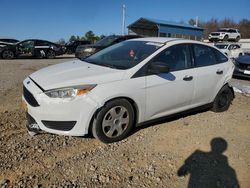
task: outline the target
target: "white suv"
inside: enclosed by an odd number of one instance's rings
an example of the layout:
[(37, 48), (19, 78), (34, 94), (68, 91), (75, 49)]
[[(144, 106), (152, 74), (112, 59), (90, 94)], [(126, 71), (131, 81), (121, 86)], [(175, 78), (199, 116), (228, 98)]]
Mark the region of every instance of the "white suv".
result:
[(217, 32), (213, 32), (209, 34), (209, 40), (210, 42), (219, 41), (227, 41), (232, 40), (237, 42), (239, 41), (241, 37), (240, 33), (238, 29), (228, 28), (221, 28), (223, 29), (219, 29)]
[(232, 58), (238, 58), (240, 56), (244, 55), (244, 52), (239, 44), (222, 43), (218, 43), (214, 45), (218, 48), (229, 57)]
[(200, 42), (181, 39), (161, 38), (140, 38), (119, 43), (98, 52), (82, 61), (78, 60), (50, 66), (42, 69), (32, 74), (23, 81), (23, 94), (24, 106), (27, 110), (28, 123), (27, 127), (30, 133), (34, 134), (42, 130), (50, 133), (76, 136), (80, 136), (91, 133), (97, 138), (106, 143), (118, 141), (126, 137), (133, 127), (141, 123), (195, 108), (207, 106), (212, 107), (212, 111), (221, 112), (227, 110), (234, 96), (233, 90), (228, 84), (234, 69), (232, 61), (216, 48)]

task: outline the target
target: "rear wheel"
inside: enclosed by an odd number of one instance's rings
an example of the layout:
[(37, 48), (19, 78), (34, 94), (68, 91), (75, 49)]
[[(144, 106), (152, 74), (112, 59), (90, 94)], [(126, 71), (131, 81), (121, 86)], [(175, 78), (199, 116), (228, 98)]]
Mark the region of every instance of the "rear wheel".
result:
[(3, 50), (2, 57), (4, 59), (13, 59), (14, 57), (14, 52), (9, 50), (5, 50), (4, 52)]
[(212, 111), (217, 112), (223, 112), (227, 110), (228, 110), (229, 107), (233, 99), (234, 95), (233, 96), (233, 91), (230, 89), (228, 85), (225, 86), (220, 90), (215, 99), (213, 103)]
[(115, 99), (115, 100), (108, 102), (98, 113), (95, 119), (94, 120), (92, 127), (92, 132), (94, 137), (105, 143), (110, 143), (119, 141), (127, 137), (133, 126), (134, 122), (134, 111), (132, 105), (125, 99)]
[(56, 55), (54, 51), (53, 50), (49, 50), (47, 53), (46, 57), (49, 59), (52, 59), (56, 57)]

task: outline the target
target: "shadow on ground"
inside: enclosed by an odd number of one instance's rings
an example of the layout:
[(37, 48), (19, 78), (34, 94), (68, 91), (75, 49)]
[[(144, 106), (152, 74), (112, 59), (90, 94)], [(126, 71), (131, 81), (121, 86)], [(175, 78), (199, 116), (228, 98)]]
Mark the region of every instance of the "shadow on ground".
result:
[(179, 169), (177, 173), (178, 176), (185, 176), (189, 174), (190, 176), (189, 182), (187, 187), (190, 188), (238, 188), (240, 187), (238, 182), (236, 173), (234, 169), (229, 165), (227, 156), (223, 155), (223, 153), (227, 148), (227, 143), (225, 139), (218, 137), (220, 138), (213, 138), (210, 143), (211, 145), (211, 152), (206, 152), (197, 150), (193, 153), (186, 159), (184, 163)]

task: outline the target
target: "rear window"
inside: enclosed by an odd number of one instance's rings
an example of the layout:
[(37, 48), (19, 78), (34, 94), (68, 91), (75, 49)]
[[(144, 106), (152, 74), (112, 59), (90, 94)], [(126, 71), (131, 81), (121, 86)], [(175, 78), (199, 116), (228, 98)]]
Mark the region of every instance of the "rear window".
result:
[(223, 63), (228, 61), (228, 59), (224, 54), (219, 51), (215, 49), (213, 49), (216, 57), (217, 63)]
[(194, 47), (195, 63), (196, 67), (200, 67), (212, 65), (216, 64), (217, 60), (215, 56), (215, 54), (213, 48), (212, 48), (204, 45), (197, 44), (193, 45)]

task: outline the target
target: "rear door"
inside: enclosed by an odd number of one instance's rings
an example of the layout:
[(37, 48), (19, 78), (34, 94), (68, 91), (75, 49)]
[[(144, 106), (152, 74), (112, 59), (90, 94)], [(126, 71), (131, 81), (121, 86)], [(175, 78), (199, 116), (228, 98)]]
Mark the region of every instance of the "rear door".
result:
[[(224, 64), (227, 60), (227, 58), (215, 49), (211, 47), (205, 45), (197, 44), (193, 44), (193, 49), (195, 64), (196, 79), (195, 80), (195, 91), (194, 98), (193, 102), (194, 106), (198, 106), (209, 103), (213, 101), (214, 95), (222, 86), (224, 81), (225, 68), (226, 68)], [(220, 55), (224, 57), (224, 60), (220, 60), (218, 56), (220, 56), (216, 53), (217, 51)]]
[(167, 64), (170, 69), (170, 73), (164, 73), (157, 75), (146, 75), (146, 119), (153, 119), (161, 117), (188, 109), (191, 104), (194, 93), (194, 80), (195, 76), (192, 67), (189, 44), (177, 44), (166, 49), (162, 52), (152, 59), (150, 63), (158, 62), (162, 62)]
[(41, 57), (41, 58), (46, 56), (48, 49), (50, 49), (50, 45), (49, 42), (41, 40), (36, 40), (35, 44), (35, 48), (34, 52), (36, 57)]

